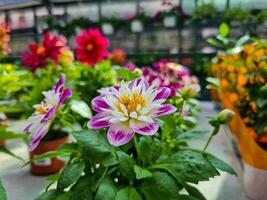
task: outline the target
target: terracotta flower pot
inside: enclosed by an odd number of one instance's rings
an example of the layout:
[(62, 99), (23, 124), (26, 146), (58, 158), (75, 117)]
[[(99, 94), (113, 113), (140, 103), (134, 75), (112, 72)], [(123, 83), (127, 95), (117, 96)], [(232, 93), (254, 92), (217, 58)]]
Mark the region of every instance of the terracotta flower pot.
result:
[(0, 147), (4, 147), (5, 145), (5, 141), (0, 140)]
[[(39, 176), (53, 174), (58, 172), (64, 167), (65, 163), (65, 162), (56, 158), (48, 158), (50, 159), (46, 159), (39, 161), (38, 161), (31, 163), (31, 165), (30, 172), (35, 175), (41, 175)], [(37, 147), (36, 149), (31, 152), (30, 153), (30, 157), (31, 159), (38, 155), (51, 151), (53, 151), (57, 149), (64, 144), (67, 143), (68, 137), (69, 136), (65, 136), (65, 137), (50, 141), (41, 141), (41, 142)]]

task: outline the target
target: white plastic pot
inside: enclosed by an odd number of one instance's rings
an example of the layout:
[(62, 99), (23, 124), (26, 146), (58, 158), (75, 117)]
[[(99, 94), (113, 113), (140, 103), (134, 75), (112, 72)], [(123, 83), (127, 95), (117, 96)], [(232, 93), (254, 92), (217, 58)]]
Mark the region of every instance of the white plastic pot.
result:
[(114, 34), (114, 28), (112, 24), (108, 23), (103, 23), (101, 26), (102, 32), (106, 35), (110, 35)]
[(267, 170), (263, 170), (261, 169), (255, 168), (245, 163), (244, 162), (244, 166), (243, 181), (244, 187), (246, 194), (249, 199), (250, 200), (267, 200), (267, 187), (266, 189), (267, 183)]
[(143, 31), (144, 30), (143, 23), (139, 20), (133, 20), (131, 23), (131, 28), (132, 32), (138, 33)]
[(163, 23), (164, 27), (168, 28), (172, 28), (175, 27), (177, 22), (176, 21), (176, 17), (174, 16), (166, 16), (165, 18), (164, 16)]

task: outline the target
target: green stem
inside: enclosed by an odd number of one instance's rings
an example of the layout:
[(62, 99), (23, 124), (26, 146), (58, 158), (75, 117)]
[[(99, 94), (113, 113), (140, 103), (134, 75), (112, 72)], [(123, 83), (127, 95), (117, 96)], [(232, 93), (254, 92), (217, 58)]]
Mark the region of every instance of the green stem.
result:
[(209, 138), (208, 139), (208, 140), (203, 150), (203, 152), (204, 154), (207, 149), (210, 143), (214, 136), (218, 133), (220, 126), (215, 126), (213, 131)]
[(137, 158), (140, 162), (140, 157), (139, 157), (141, 153), (140, 154), (140, 150), (139, 145), (137, 140), (137, 136), (134, 136), (134, 143), (136, 150), (137, 154)]

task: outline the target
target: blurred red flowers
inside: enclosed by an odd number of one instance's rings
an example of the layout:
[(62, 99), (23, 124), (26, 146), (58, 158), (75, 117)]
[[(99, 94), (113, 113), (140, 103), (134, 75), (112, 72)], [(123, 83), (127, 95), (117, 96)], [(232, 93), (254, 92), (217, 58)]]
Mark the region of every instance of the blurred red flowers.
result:
[(94, 65), (98, 62), (104, 60), (108, 55), (107, 47), (109, 46), (109, 42), (107, 38), (105, 38), (99, 30), (100, 29), (94, 28), (90, 28), (92, 29), (87, 29), (82, 31), (76, 38), (77, 48), (74, 49), (76, 56), (77, 60), (90, 66)]
[(114, 64), (121, 65), (125, 63), (126, 61), (126, 55), (125, 51), (124, 51), (121, 49), (117, 48), (115, 49), (111, 52), (110, 53), (108, 57), (109, 60)]
[(69, 50), (67, 46), (65, 37), (61, 36), (55, 36), (48, 32), (46, 32), (43, 39), (42, 43), (38, 44), (29, 44), (29, 51), (31, 52), (25, 52), (21, 54), (22, 58), (22, 64), (27, 67), (30, 67), (34, 73), (39, 67), (45, 68), (47, 63), (50, 61), (51, 62), (58, 62), (61, 54), (66, 51), (70, 51)]

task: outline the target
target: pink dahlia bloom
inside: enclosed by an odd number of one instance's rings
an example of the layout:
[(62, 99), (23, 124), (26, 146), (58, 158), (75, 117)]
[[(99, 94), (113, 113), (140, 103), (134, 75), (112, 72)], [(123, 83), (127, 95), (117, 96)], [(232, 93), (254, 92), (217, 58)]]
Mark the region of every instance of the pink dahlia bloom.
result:
[(59, 62), (59, 60), (61, 56), (65, 51), (69, 51), (65, 37), (61, 36), (55, 36), (48, 32), (46, 32), (43, 39), (42, 43), (38, 44), (29, 44), (29, 52), (25, 52), (21, 54), (22, 58), (22, 65), (26, 66), (31, 68), (34, 73), (39, 67), (45, 68), (47, 64), (48, 61), (57, 62), (55, 63)]
[(107, 90), (103, 90), (100, 96), (97, 97), (92, 100), (92, 106), (95, 111), (98, 112), (88, 123), (88, 127), (92, 129), (99, 129), (109, 127), (107, 134), (107, 137), (111, 145), (118, 146), (123, 145), (129, 142), (133, 138), (135, 133), (143, 135), (153, 135), (159, 130), (159, 125), (156, 119), (157, 117), (174, 113), (177, 109), (173, 105), (167, 104), (163, 104), (170, 94), (171, 90), (165, 87), (156, 88), (145, 80), (141, 78), (139, 78), (127, 83), (122, 81), (121, 85), (112, 87)]
[(91, 29), (83, 30), (76, 38), (77, 48), (74, 49), (77, 60), (90, 66), (94, 65), (99, 62), (104, 60), (108, 55), (108, 53), (107, 49), (109, 45), (109, 41), (102, 34), (99, 30), (100, 29), (92, 28)]
[(34, 150), (48, 131), (51, 124), (57, 113), (61, 108), (64, 101), (70, 97), (72, 93), (70, 88), (64, 89), (65, 77), (62, 75), (55, 85), (52, 89), (53, 90), (45, 91), (44, 90), (43, 94), (45, 98), (40, 104), (36, 105), (34, 105), (35, 111), (32, 115), (28, 120), (28, 124), (24, 131), (31, 134), (30, 137), (30, 142), (29, 147), (30, 151)]
[(181, 89), (185, 87), (189, 87), (189, 85), (194, 83), (196, 87), (199, 86), (196, 77), (192, 76), (187, 68), (181, 65), (176, 63), (170, 62), (167, 60), (162, 60), (153, 64), (153, 68), (149, 67), (146, 67), (142, 68), (143, 76), (150, 84), (154, 84), (158, 87), (168, 87), (171, 91), (171, 95), (169, 96), (173, 97), (176, 96), (176, 92)]

